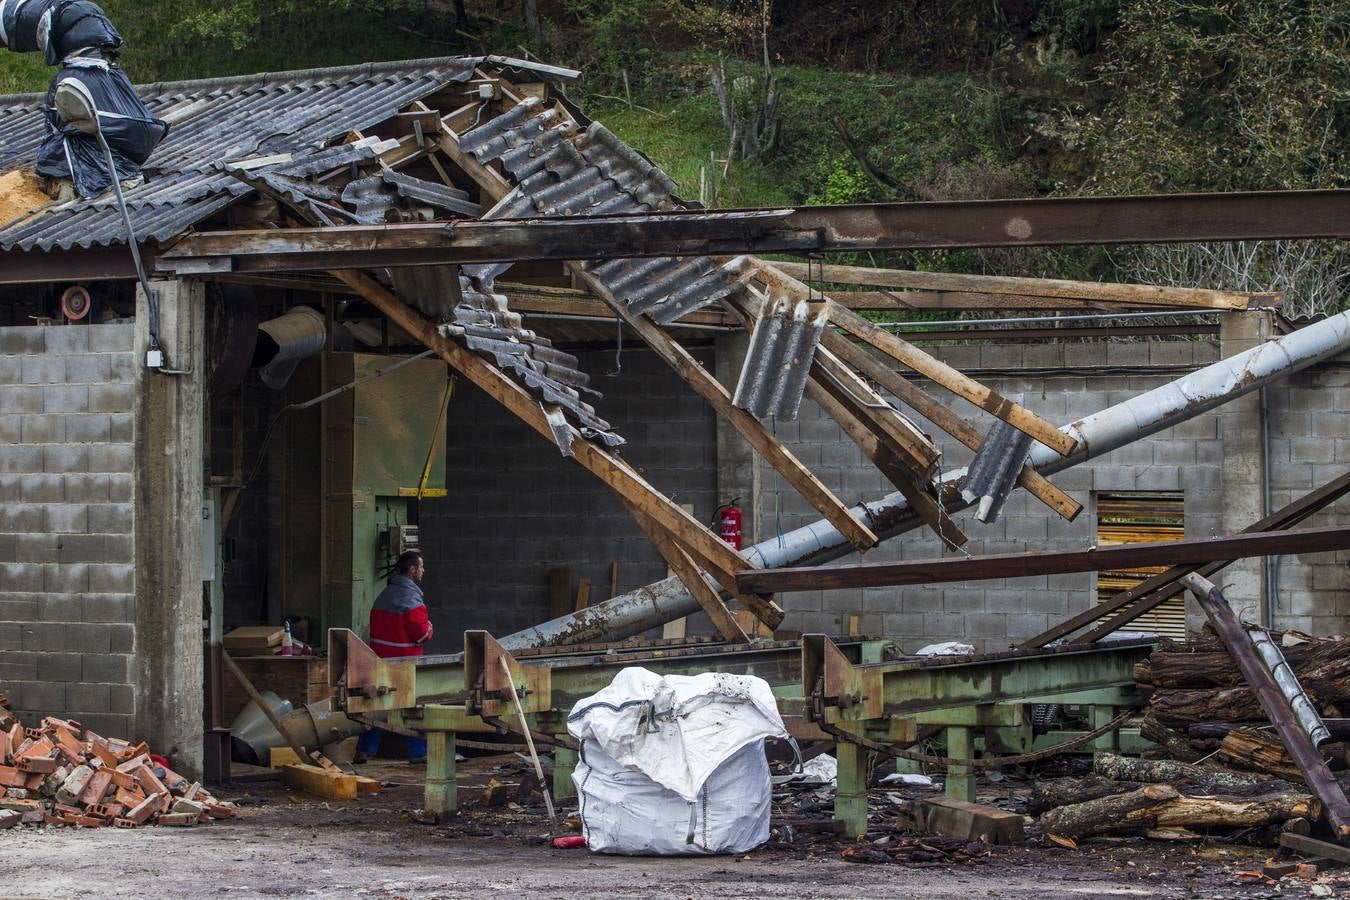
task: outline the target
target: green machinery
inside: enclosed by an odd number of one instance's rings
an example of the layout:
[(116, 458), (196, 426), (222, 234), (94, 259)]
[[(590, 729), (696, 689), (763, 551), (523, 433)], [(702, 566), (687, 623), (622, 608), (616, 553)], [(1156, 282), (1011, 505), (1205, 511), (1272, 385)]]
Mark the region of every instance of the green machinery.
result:
[[(566, 732), (566, 717), (576, 702), (608, 685), (621, 668), (638, 665), (662, 674), (692, 674), (715, 671), (758, 676), (770, 683), (788, 728), (797, 740), (835, 740), (839, 765), (835, 812), (851, 836), (867, 831), (866, 752), (849, 738), (906, 746), (938, 730), (946, 736), (947, 756), (968, 760), (979, 746), (986, 753), (1024, 753), (1066, 735), (1034, 735), (1026, 710), (1032, 704), (1075, 704), (1089, 707), (1093, 725), (1109, 724), (1120, 710), (1140, 706), (1131, 671), (1155, 646), (1149, 641), (1018, 651), (974, 657), (885, 660), (891, 645), (885, 640), (808, 635), (799, 641), (742, 644), (676, 643), (563, 647), (507, 652), (486, 631), (466, 631), (463, 655), (382, 660), (349, 629), (329, 631), (329, 681), (335, 705), (353, 716), (383, 720), (394, 730), (424, 733), (429, 743), (425, 809), (441, 817), (456, 811), (455, 735), (519, 731), (509, 686), (514, 682), (531, 733), (555, 747), (554, 790), (559, 799), (574, 796), (570, 776), (577, 757)], [(968, 768), (951, 766), (945, 783), (949, 796), (973, 800), (974, 772)], [(1134, 735), (1116, 730), (1096, 738), (1093, 750), (1116, 750)]]
[(402, 550), (418, 547), (414, 508), (419, 499), (445, 497), (446, 411), (452, 388), (446, 365), (440, 360), (353, 353), (326, 352), (300, 366), (288, 387), (288, 400), (303, 400), (348, 386), (323, 403), (293, 414), (288, 423), (282, 494), (284, 506), (283, 551), (285, 560), (283, 615), (308, 618), (317, 628), (342, 627), (366, 633), (370, 607), (384, 584), (383, 574)]

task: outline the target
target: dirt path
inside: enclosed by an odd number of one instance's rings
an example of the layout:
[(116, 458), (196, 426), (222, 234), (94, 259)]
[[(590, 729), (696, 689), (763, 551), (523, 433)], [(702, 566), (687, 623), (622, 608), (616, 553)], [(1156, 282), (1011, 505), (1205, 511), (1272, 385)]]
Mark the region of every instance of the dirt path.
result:
[[(1264, 852), (1223, 848), (1193, 848), (1138, 841), (1093, 846), (1076, 852), (1039, 845), (996, 851), (990, 858), (959, 866), (862, 865), (844, 862), (833, 842), (774, 847), (743, 857), (663, 859), (598, 856), (585, 850), (556, 850), (544, 843), (547, 820), (531, 815), (470, 812), (446, 828), (418, 824), (405, 812), (420, 805), (421, 786), (407, 767), (380, 767), (379, 777), (404, 783), (355, 803), (326, 803), (267, 784), (238, 785), (221, 793), (246, 805), (238, 820), (193, 828), (96, 829), (26, 828), (0, 833), (0, 896), (65, 897), (469, 897), (490, 893), (513, 897), (578, 897), (855, 898), (866, 897), (1005, 898), (1309, 896), (1307, 883), (1284, 882), (1278, 888), (1238, 884), (1237, 872), (1259, 866)], [(466, 771), (465, 798), (482, 779)]]

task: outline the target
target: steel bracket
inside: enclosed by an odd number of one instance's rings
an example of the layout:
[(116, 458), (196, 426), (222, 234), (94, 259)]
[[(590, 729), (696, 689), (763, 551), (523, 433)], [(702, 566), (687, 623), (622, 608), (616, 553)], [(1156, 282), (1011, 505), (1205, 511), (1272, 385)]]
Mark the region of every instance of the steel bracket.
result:
[(864, 666), (854, 666), (829, 637), (812, 633), (802, 637), (802, 676), (804, 694), (812, 700), (808, 705), (808, 716), (822, 724), (884, 718), (884, 703), (881, 672)]
[(506, 674), (501, 666), (504, 659), (525, 714), (551, 711), (551, 670), (545, 666), (521, 664), (486, 631), (465, 631), (464, 670), (467, 711), (489, 720), (515, 716)]
[(411, 657), (400, 659), (382, 659), (350, 629), (330, 628), (328, 635), (328, 683), (337, 705), (349, 714), (411, 708), (416, 705), (416, 659)]

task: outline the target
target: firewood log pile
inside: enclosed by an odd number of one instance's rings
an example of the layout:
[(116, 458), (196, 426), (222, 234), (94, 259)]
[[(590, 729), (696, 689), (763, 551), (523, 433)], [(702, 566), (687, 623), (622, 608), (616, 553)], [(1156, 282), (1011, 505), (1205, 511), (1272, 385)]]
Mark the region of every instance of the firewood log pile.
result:
[[(1322, 811), (1227, 651), (1214, 637), (1203, 637), (1187, 644), (1168, 643), (1135, 667), (1135, 680), (1150, 700), (1139, 730), (1154, 746), (1138, 759), (1101, 753), (1090, 776), (1039, 781), (1032, 792), (1031, 807), (1046, 834), (1072, 839), (1108, 834), (1141, 834), (1157, 838), (1183, 840), (1219, 835), (1263, 845), (1277, 844), (1281, 831), (1309, 835)], [(1321, 747), (1334, 771), (1346, 768), (1342, 713), (1350, 710), (1350, 641), (1340, 638), (1318, 639), (1292, 633), (1283, 636), (1283, 652), (1334, 736)]]

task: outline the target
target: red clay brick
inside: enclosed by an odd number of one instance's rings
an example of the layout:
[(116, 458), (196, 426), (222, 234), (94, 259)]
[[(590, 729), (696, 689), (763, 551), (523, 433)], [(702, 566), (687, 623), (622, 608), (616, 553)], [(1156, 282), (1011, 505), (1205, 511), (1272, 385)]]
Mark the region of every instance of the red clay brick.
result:
[(26, 775), (16, 768), (8, 766), (0, 766), (0, 785), (12, 787), (24, 787), (26, 780)]
[(111, 772), (105, 771), (96, 771), (79, 795), (79, 801), (87, 806), (99, 803), (103, 797), (111, 783)]
[(141, 753), (124, 761), (117, 766), (117, 771), (131, 773), (135, 772), (150, 762), (148, 753)]
[(48, 774), (55, 772), (59, 764), (57, 759), (50, 757), (30, 757), (22, 757), (17, 760), (16, 767), (20, 770), (31, 774), (35, 773)]
[(189, 826), (198, 823), (198, 815), (191, 813), (170, 813), (160, 815), (156, 821), (156, 825), (177, 826)]
[(127, 790), (132, 790), (136, 784), (136, 780), (134, 774), (128, 772), (112, 771), (112, 783), (120, 789)]
[(142, 824), (157, 810), (164, 795), (154, 794), (149, 796), (141, 803), (126, 813), (125, 818), (137, 824)]
[(104, 827), (107, 823), (102, 819), (91, 816), (79, 816), (75, 823), (81, 827), (92, 828)]

